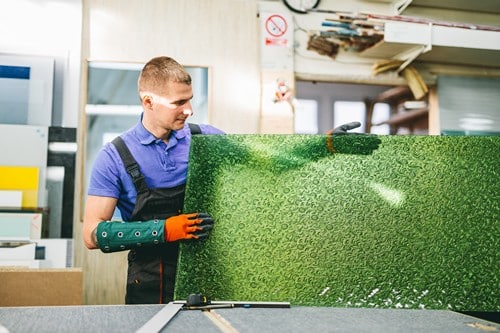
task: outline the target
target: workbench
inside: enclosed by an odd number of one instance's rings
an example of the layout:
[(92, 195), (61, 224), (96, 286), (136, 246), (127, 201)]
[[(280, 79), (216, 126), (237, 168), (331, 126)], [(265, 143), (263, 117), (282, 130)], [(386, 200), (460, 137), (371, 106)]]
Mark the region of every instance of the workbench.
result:
[[(211, 310), (209, 315), (205, 312), (198, 310), (182, 310), (163, 328), (161, 332), (235, 332), (220, 329), (210, 317), (221, 317), (239, 332), (410, 332), (480, 332), (500, 330), (500, 325), (474, 317), (455, 312), (443, 310), (343, 308), (327, 307), (295, 307), (289, 308), (235, 308)], [(140, 328), (158, 312), (163, 309), (164, 305), (102, 305), (98, 306), (57, 306), (35, 307), (0, 307), (0, 324), (11, 333), (34, 332), (40, 333), (47, 332), (53, 333), (62, 332), (108, 332), (134, 332)], [(0, 332), (4, 332), (0, 326)]]

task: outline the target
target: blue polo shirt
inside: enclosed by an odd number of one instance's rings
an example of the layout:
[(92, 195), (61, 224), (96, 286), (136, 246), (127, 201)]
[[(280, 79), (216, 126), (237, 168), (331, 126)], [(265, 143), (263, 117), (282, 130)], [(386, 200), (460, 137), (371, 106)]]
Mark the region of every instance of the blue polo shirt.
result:
[[(157, 139), (145, 129), (140, 120), (136, 125), (121, 135), (124, 141), (137, 162), (149, 188), (171, 188), (186, 183), (191, 135), (187, 122), (182, 130), (172, 132), (167, 145), (162, 139)], [(123, 219), (127, 221), (132, 214), (135, 205), (137, 193), (131, 178), (126, 171), (122, 160), (113, 143), (107, 143), (98, 154), (94, 163), (89, 182), (88, 195), (118, 198), (117, 206)], [(225, 134), (221, 130), (209, 125), (200, 124), (201, 134)]]

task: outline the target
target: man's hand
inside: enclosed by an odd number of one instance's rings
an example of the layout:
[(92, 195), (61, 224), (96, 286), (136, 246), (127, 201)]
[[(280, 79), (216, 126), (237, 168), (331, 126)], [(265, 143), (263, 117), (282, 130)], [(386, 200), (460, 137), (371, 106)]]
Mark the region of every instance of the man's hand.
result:
[(356, 122), (351, 122), (337, 127), (327, 133), (327, 134), (331, 134), (327, 139), (327, 148), (332, 153), (357, 154), (368, 155), (378, 148), (381, 142), (377, 135), (372, 134), (350, 133), (347, 131), (360, 127), (362, 123)]
[(184, 239), (203, 239), (208, 237), (209, 231), (213, 228), (214, 220), (208, 213), (193, 213), (191, 214), (182, 214), (168, 218), (165, 222), (165, 240), (168, 242), (172, 242)]

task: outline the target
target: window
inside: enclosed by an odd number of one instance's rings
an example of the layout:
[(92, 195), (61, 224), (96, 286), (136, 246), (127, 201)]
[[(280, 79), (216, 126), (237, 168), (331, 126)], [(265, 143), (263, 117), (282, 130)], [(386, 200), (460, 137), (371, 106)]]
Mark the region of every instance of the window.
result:
[[(362, 124), (360, 127), (350, 131), (351, 132), (362, 133), (366, 133), (366, 108), (364, 102), (357, 102), (339, 101), (334, 103), (334, 121), (333, 128), (349, 122), (358, 121)], [(374, 124), (380, 123), (390, 118), (390, 106), (385, 103), (377, 103), (374, 107), (371, 123)], [(390, 133), (389, 125), (385, 124), (371, 127), (370, 133), (382, 135), (386, 135)]]
[(316, 100), (306, 99), (297, 99), (294, 108), (294, 130), (296, 134), (318, 134), (318, 104)]
[(353, 130), (350, 132), (365, 133), (365, 121), (366, 115), (365, 104), (362, 102), (353, 102), (339, 101), (334, 103), (333, 107), (334, 115), (334, 119), (333, 128), (349, 122), (358, 121), (361, 123), (360, 127)]
[[(390, 106), (386, 103), (376, 103), (374, 106), (371, 122), (373, 124), (377, 124), (387, 120), (390, 118)], [(372, 124), (371, 128), (370, 133), (382, 135), (386, 135), (390, 134), (390, 126), (387, 124), (381, 124), (383, 125), (373, 126)]]

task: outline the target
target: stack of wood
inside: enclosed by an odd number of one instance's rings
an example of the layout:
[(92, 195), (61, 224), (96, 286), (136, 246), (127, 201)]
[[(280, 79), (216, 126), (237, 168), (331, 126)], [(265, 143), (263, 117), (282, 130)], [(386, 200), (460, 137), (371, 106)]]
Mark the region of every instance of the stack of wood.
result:
[[(408, 86), (411, 90), (415, 99), (419, 100), (426, 96), (429, 90), (427, 85), (420, 74), (414, 66), (409, 65), (402, 70), (400, 74), (404, 77), (407, 82)], [(403, 60), (389, 59), (387, 60), (382, 60), (375, 62), (372, 68), (372, 73), (375, 75), (385, 72), (390, 71), (394, 71), (400, 68), (403, 63)]]
[(316, 51), (320, 54), (329, 56), (336, 55), (340, 47), (345, 51), (360, 52), (369, 48), (381, 41), (383, 38), (383, 24), (379, 20), (371, 21), (366, 14), (358, 14), (342, 12), (330, 12), (329, 17), (325, 18), (321, 25), (324, 28), (320, 30), (313, 30), (309, 31), (310, 37), (307, 49)]

